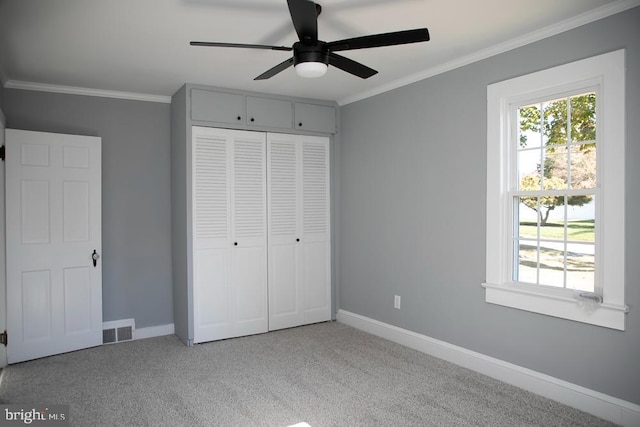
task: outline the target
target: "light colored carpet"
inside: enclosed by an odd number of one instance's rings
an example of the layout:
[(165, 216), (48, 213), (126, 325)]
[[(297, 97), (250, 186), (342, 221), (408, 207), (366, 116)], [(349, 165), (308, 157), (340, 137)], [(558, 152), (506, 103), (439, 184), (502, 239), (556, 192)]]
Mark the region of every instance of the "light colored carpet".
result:
[(587, 414), (457, 366), (338, 323), (330, 322), (253, 336), (209, 343), (187, 348), (174, 335), (99, 347), (8, 366), (5, 370), (0, 392), (1, 403), (69, 404), (71, 424), (79, 426), (287, 426), (306, 421), (311, 427), (334, 426), (599, 426), (611, 424)]

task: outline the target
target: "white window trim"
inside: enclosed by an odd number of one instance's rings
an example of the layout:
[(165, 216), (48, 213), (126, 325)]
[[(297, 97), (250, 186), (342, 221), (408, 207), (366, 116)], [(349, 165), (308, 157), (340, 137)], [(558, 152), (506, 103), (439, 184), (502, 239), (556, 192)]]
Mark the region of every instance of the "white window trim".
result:
[[(625, 53), (623, 49), (489, 85), (487, 89), (487, 207), (486, 240), (486, 283), (482, 284), (486, 291), (486, 302), (620, 330), (625, 330), (625, 313), (629, 310), (625, 303), (625, 209), (625, 149)], [(602, 286), (602, 302), (596, 302), (579, 296), (579, 292), (542, 286), (514, 283), (510, 274), (511, 263), (510, 236), (512, 201), (508, 194), (510, 189), (510, 159), (515, 148), (510, 146), (512, 127), (509, 115), (513, 105), (533, 97), (552, 95), (577, 88), (598, 86), (598, 177), (600, 214), (596, 250), (598, 258), (597, 272)]]

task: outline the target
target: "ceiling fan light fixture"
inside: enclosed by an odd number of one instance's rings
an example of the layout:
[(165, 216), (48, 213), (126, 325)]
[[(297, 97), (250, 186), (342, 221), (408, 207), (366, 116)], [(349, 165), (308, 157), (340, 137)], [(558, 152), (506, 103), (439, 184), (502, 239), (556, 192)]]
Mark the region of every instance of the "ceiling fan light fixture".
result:
[(295, 70), (297, 74), (301, 77), (308, 78), (316, 78), (324, 76), (326, 74), (328, 67), (326, 63), (320, 62), (302, 62), (295, 65)]

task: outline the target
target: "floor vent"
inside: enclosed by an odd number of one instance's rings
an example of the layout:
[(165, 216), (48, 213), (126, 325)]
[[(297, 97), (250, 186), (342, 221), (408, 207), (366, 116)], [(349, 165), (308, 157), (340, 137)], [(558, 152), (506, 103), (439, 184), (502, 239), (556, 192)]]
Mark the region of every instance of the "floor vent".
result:
[(117, 341), (130, 340), (134, 339), (133, 338), (133, 328), (130, 326), (126, 326), (128, 327), (123, 327), (117, 328)]
[(124, 320), (112, 321), (103, 323), (103, 344), (111, 344), (126, 341), (130, 341), (134, 339), (135, 323), (134, 319), (122, 319)]
[(114, 329), (106, 329), (104, 330), (103, 331), (103, 344), (114, 343), (116, 342), (116, 330)]

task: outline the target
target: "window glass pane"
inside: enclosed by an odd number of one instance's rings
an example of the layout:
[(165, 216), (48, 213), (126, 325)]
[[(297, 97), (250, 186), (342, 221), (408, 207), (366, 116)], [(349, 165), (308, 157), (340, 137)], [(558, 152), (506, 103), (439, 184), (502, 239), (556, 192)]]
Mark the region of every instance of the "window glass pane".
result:
[(597, 176), (596, 171), (596, 150), (595, 145), (587, 145), (583, 146), (577, 145), (571, 145), (570, 162), (570, 180), (572, 189), (592, 189), (596, 188), (596, 180)]
[(518, 262), (516, 276), (514, 280), (518, 282), (537, 284), (537, 273), (538, 251), (538, 247), (536, 242), (526, 241), (520, 241), (518, 247)]
[(520, 197), (518, 201), (516, 216), (517, 220), (516, 221), (519, 229), (518, 234), (520, 238), (531, 239), (538, 239), (538, 209), (537, 198), (533, 197)]
[(543, 285), (558, 287), (564, 287), (564, 280), (565, 274), (564, 267), (565, 259), (564, 242), (545, 242), (541, 241), (539, 253), (540, 258), (539, 279), (539, 283)]
[(565, 211), (564, 207), (565, 203), (565, 197), (563, 196), (548, 195), (548, 196), (539, 196), (539, 220), (541, 227), (541, 234), (540, 236), (542, 239), (549, 238), (553, 239), (564, 238), (564, 229)]
[(584, 94), (570, 97), (571, 119), (571, 138), (572, 142), (579, 142), (583, 143), (590, 142), (595, 142), (596, 138), (596, 96), (594, 92)]
[(569, 243), (567, 247), (567, 288), (581, 291), (594, 292), (595, 288), (595, 268), (594, 245), (590, 244), (583, 244)]
[(567, 240), (572, 241), (595, 243), (595, 213), (596, 199), (594, 195), (589, 195), (585, 196), (574, 196), (568, 197), (568, 202), (567, 215), (568, 233)]
[(532, 191), (541, 190), (540, 167), (542, 150), (538, 149), (531, 150), (524, 150), (518, 152), (518, 187), (519, 190)]
[(559, 147), (551, 147), (546, 149), (545, 152), (543, 167), (543, 186), (545, 190), (551, 190), (566, 189), (568, 184), (568, 156), (566, 146), (561, 146)]
[(540, 147), (543, 139), (540, 127), (541, 127), (541, 119), (540, 104), (519, 107), (518, 114), (519, 129), (518, 136), (519, 148), (529, 148)]
[(543, 128), (545, 146), (563, 145), (567, 143), (567, 129), (568, 125), (567, 116), (567, 99), (564, 98), (543, 103), (542, 105), (543, 111)]

